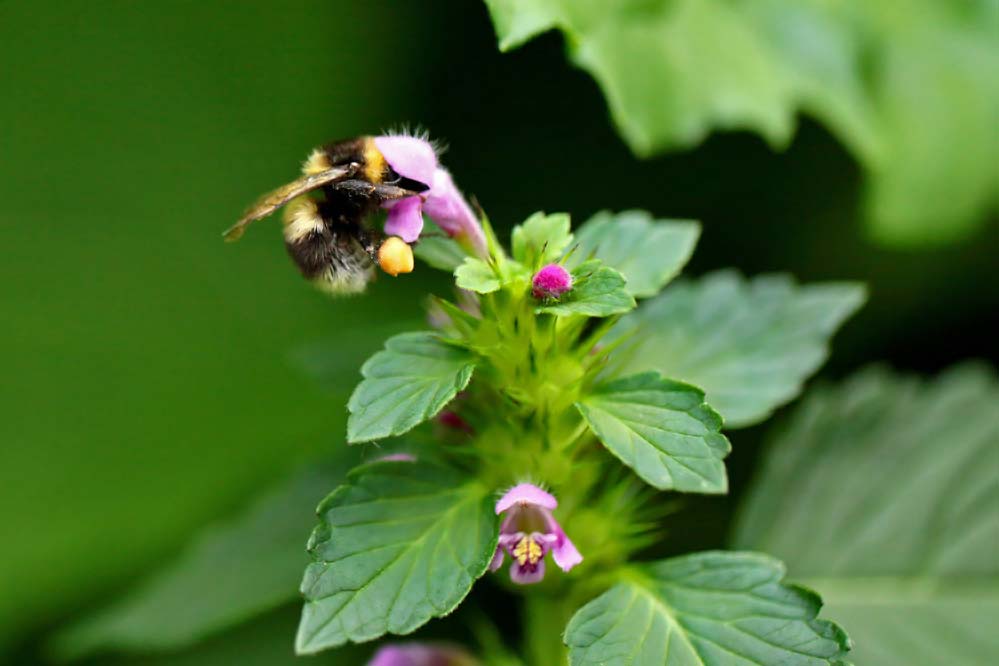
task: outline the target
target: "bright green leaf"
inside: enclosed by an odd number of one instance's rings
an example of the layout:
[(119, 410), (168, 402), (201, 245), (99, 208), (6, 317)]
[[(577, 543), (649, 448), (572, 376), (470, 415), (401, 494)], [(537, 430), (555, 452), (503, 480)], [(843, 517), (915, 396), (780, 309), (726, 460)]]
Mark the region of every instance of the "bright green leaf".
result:
[(808, 0), (644, 0), (640, 2), (566, 2), (562, 0), (486, 0), (503, 50), (512, 48), (553, 27), (563, 30), (571, 61), (591, 74), (601, 86), (620, 133), (636, 153), (643, 156), (700, 143), (711, 130), (739, 128), (756, 131), (781, 148), (794, 133), (794, 116), (801, 111), (821, 120), (856, 156), (867, 175), (865, 208), (874, 237), (891, 244), (910, 245), (950, 241), (966, 236), (995, 210), (999, 196), (999, 173), (992, 164), (999, 145), (994, 123), (999, 109), (999, 58), (995, 4), (917, 0), (908, 3)]
[(434, 268), (450, 272), (454, 272), (467, 258), (467, 252), (453, 239), (441, 236), (431, 236), (425, 235), (412, 247), (415, 256)]
[(576, 237), (577, 244), (569, 266), (594, 256), (626, 277), (628, 292), (636, 298), (646, 298), (656, 294), (677, 275), (690, 258), (700, 234), (700, 225), (693, 221), (655, 220), (645, 211), (627, 211), (615, 214), (605, 211), (595, 215), (577, 230)]
[(472, 291), (482, 294), (498, 291), (502, 285), (500, 277), (489, 264), (479, 259), (473, 258), (466, 258), (462, 264), (454, 271), (457, 287)]
[(518, 47), (539, 34), (556, 27), (561, 9), (556, 3), (536, 0), (486, 0), (487, 5), (499, 40), (499, 46), (502, 51), (507, 51)]
[(625, 279), (619, 272), (605, 265), (600, 260), (588, 260), (571, 271), (573, 278), (573, 288), (557, 301), (536, 308), (536, 312), (564, 316), (577, 314), (593, 317), (605, 317), (626, 312), (633, 309), (636, 304), (634, 299), (628, 292)]
[(360, 467), (349, 475), (348, 483), (334, 491), (317, 509), (321, 520), (308, 543), (315, 562), (307, 568), (301, 589), (306, 599), (295, 647), (303, 655), (351, 642), (369, 641), (387, 633), (408, 634), (431, 619), (449, 614), (463, 599), (476, 581), (486, 570), (496, 547), (498, 527), (490, 490), (452, 470), (424, 463), (381, 462)]
[(315, 523), (311, 509), (329, 489), (344, 477), (347, 463), (333, 465), (312, 465), (255, 502), (236, 518), (207, 529), (173, 562), (120, 601), (62, 631), (54, 640), (53, 649), (64, 658), (75, 658), (100, 650), (146, 652), (184, 647), (232, 625), (246, 620), (296, 598), (301, 569), (309, 561), (302, 547), (303, 534)]
[(887, 147), (883, 160), (867, 164), (868, 179), (864, 203), (873, 237), (885, 243), (904, 246), (946, 243), (966, 237), (999, 208), (999, 166), (995, 165), (999, 149), (999, 30), (975, 32), (954, 26), (951, 17), (937, 16), (909, 31), (895, 31), (890, 43), (884, 46), (876, 102), (883, 118), (884, 143)]
[(712, 272), (698, 281), (675, 284), (619, 324), (617, 332), (634, 334), (634, 345), (626, 361), (627, 371), (658, 370), (666, 375), (704, 388), (708, 402), (724, 416), (726, 428), (749, 426), (765, 419), (773, 410), (799, 395), (804, 381), (827, 359), (829, 338), (844, 321), (857, 310), (866, 297), (862, 286), (848, 283), (824, 283), (799, 287), (788, 276), (768, 275), (747, 280), (733, 271)]
[(511, 252), (514, 260), (530, 268), (538, 268), (559, 259), (573, 237), (570, 231), (570, 219), (568, 214), (562, 213), (549, 215), (539, 212), (529, 217), (524, 223), (515, 227), (512, 232)]
[(712, 0), (683, 0), (634, 3), (606, 2), (566, 3), (559, 0), (486, 0), (496, 21), (501, 42), (509, 44), (557, 24), (566, 34), (571, 59), (599, 81), (619, 131), (637, 154), (647, 156), (667, 148), (689, 147), (702, 141), (712, 128), (751, 129), (764, 135), (775, 145), (785, 145), (793, 130), (792, 87), (774, 63), (773, 54), (732, 5)]
[(362, 367), (361, 372), (364, 378), (354, 391), (349, 401), (348, 442), (357, 443), (402, 434), (436, 415), (456, 394), (467, 386), (475, 365), (473, 355), (466, 350), (444, 343), (431, 332), (412, 332), (394, 336), (386, 342), (385, 349), (372, 356)]
[(695, 387), (662, 378), (655, 371), (618, 379), (598, 387), (576, 405), (595, 434), (610, 451), (648, 483), (659, 489), (706, 493), (723, 493), (727, 491), (727, 479), (723, 459), (730, 451), (730, 443), (720, 432), (722, 420), (704, 401), (704, 393)]
[(816, 619), (822, 601), (809, 591), (782, 583), (784, 569), (780, 562), (764, 555), (742, 552), (706, 552), (665, 560), (636, 568), (627, 579), (579, 610), (569, 623), (565, 636), (572, 666), (717, 666), (729, 664), (743, 666), (842, 666), (851, 643), (842, 630), (830, 621)]
[(733, 541), (737, 547), (763, 548), (784, 559), (793, 575), (822, 592), (830, 616), (842, 624), (856, 641), (856, 662), (881, 666), (976, 666), (993, 662), (999, 651), (995, 620), (999, 615), (999, 508), (995, 475), (999, 465), (999, 381), (993, 369), (966, 363), (929, 382), (897, 375), (883, 368), (866, 369), (839, 386), (814, 390), (770, 441), (767, 454), (738, 517)]

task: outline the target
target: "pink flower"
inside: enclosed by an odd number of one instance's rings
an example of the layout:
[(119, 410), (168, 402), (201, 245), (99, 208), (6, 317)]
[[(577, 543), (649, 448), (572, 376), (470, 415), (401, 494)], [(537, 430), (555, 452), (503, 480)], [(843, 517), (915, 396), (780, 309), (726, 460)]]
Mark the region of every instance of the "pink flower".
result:
[(417, 462), (417, 457), (409, 453), (399, 452), (401, 453), (394, 453), (383, 456), (375, 460), (375, 462), (386, 462), (390, 461), (403, 462)]
[(489, 569), (496, 571), (503, 563), (505, 554), (509, 554), (513, 561), (510, 570), (511, 581), (520, 584), (529, 584), (541, 581), (545, 573), (544, 557), (550, 551), (557, 566), (567, 572), (581, 562), (583, 558), (564, 532), (551, 512), (558, 506), (555, 497), (531, 483), (521, 483), (510, 489), (497, 503), (495, 510), (497, 514), (506, 514), (500, 528), (499, 542)]
[(445, 410), (438, 415), (437, 419), (440, 424), (448, 428), (470, 434), (474, 434), (472, 427), (456, 412), (452, 410)]
[(388, 213), (385, 228), (385, 234), (398, 236), (408, 243), (416, 242), (423, 230), (423, 212), (427, 215), (450, 236), (466, 241), (478, 254), (485, 256), (487, 251), (484, 233), (473, 211), (455, 185), (448, 171), (438, 164), (437, 156), (431, 143), (424, 138), (402, 135), (387, 135), (374, 138), (375, 144), (391, 168), (402, 177), (424, 185), (428, 189), (420, 195), (385, 203)]
[(415, 643), (387, 645), (379, 649), (367, 666), (475, 666), (478, 662), (461, 649), (444, 645), (435, 645)]
[(534, 276), (532, 282), (532, 294), (536, 299), (557, 298), (572, 289), (573, 282), (571, 274), (560, 264), (548, 264), (539, 270)]

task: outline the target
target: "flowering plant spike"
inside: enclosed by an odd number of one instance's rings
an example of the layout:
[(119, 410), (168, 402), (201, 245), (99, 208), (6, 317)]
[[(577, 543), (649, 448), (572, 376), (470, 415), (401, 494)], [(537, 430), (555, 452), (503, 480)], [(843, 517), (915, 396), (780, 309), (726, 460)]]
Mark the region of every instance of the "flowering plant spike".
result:
[[(740, 319), (745, 344), (726, 346), (735, 336), (712, 327), (713, 294), (682, 308), (669, 307), (690, 286), (665, 288), (680, 273), (700, 233), (697, 222), (658, 220), (643, 212), (601, 213), (574, 230), (568, 215), (537, 213), (513, 229), (508, 252), (485, 217), (475, 214), (425, 138), (376, 136), (373, 144), (401, 185), (414, 188), (382, 202), (387, 250), (383, 267), (412, 271), (400, 246), (412, 247), (430, 266), (454, 272), (455, 291), (431, 298), (427, 329), (394, 336), (361, 367), (362, 378), (349, 400), (348, 443), (377, 448), (322, 502), (308, 548), (312, 559), (300, 588), (306, 601), (295, 646), (302, 654), (419, 632), (434, 619), (455, 613), (455, 622), (467, 624), (473, 639), (461, 648), (416, 639), (382, 645), (369, 663), (375, 666), (542, 665), (734, 664), (841, 665), (851, 643), (839, 626), (818, 618), (818, 596), (784, 582), (781, 564), (761, 554), (710, 552), (656, 560), (661, 540), (670, 536), (670, 498), (682, 493), (709, 495), (728, 491), (725, 459), (732, 448), (712, 394), (756, 391), (749, 369), (769, 366), (782, 382), (798, 385), (811, 369), (780, 363), (781, 346), (766, 342), (770, 314), (794, 289), (771, 296), (769, 308), (750, 308)], [(810, 298), (811, 318), (825, 322), (820, 333), (794, 339), (820, 350), (863, 293), (854, 285), (824, 285), (821, 299)], [(667, 363), (654, 351), (679, 330), (692, 353), (683, 363)], [(509, 598), (502, 610), (478, 604), (475, 582), (485, 575)], [(696, 369), (714, 354), (746, 382), (740, 386)], [(507, 618), (512, 608), (521, 614), (520, 638), (499, 638), (498, 612)], [(793, 397), (785, 391), (753, 408), (766, 411)], [(424, 214), (446, 234), (427, 233)]]

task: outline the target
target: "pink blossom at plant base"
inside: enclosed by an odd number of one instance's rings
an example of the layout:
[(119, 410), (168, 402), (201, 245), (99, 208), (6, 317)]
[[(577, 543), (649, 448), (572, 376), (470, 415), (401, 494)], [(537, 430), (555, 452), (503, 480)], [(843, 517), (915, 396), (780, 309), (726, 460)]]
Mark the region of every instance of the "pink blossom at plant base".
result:
[(442, 645), (434, 645), (414, 643), (390, 644), (379, 649), (367, 666), (476, 666), (479, 662), (459, 648)]
[(376, 462), (387, 462), (391, 461), (400, 462), (416, 462), (417, 460), (416, 456), (408, 453), (400, 452), (398, 453), (388, 454), (377, 459)]
[(560, 264), (550, 264), (545, 266), (536, 273), (532, 280), (532, 293), (536, 299), (557, 298), (572, 289), (573, 283), (571, 274)]
[(468, 423), (457, 412), (450, 410), (445, 410), (438, 415), (437, 420), (440, 424), (448, 428), (470, 434), (474, 434), (474, 431)]
[(496, 571), (503, 563), (505, 554), (509, 554), (513, 561), (510, 570), (511, 581), (520, 584), (529, 584), (541, 581), (545, 573), (544, 556), (551, 551), (553, 561), (566, 573), (582, 561), (582, 557), (551, 513), (558, 506), (555, 497), (533, 484), (521, 483), (512, 488), (498, 501), (495, 509), (497, 514), (505, 514), (500, 530), (499, 542), (489, 569)]
[(433, 146), (424, 138), (402, 135), (377, 136), (374, 140), (376, 146), (392, 169), (402, 176), (426, 185), (428, 189), (422, 195), (384, 203), (389, 212), (385, 225), (385, 234), (398, 236), (408, 243), (416, 242), (423, 230), (423, 213), (427, 215), (450, 236), (465, 241), (481, 256), (486, 256), (487, 250), (484, 233), (473, 211), (454, 183), (448, 171), (439, 165)]

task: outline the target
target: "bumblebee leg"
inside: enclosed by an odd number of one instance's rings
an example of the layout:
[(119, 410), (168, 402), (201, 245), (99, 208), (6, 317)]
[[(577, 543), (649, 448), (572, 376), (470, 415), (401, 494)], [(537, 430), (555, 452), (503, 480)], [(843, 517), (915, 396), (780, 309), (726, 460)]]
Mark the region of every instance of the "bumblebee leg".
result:
[(332, 187), (341, 192), (357, 198), (373, 198), (380, 202), (404, 198), (417, 195), (420, 193), (393, 185), (375, 184), (368, 181), (357, 179), (349, 179), (334, 183)]
[(382, 201), (387, 201), (406, 198), (413, 196), (419, 196), (419, 192), (392, 185), (379, 184), (374, 186), (374, 190), (373, 194)]
[(382, 234), (368, 229), (360, 229), (356, 234), (357, 240), (363, 249), (372, 259), (376, 264), (378, 261), (378, 251), (384, 239)]

